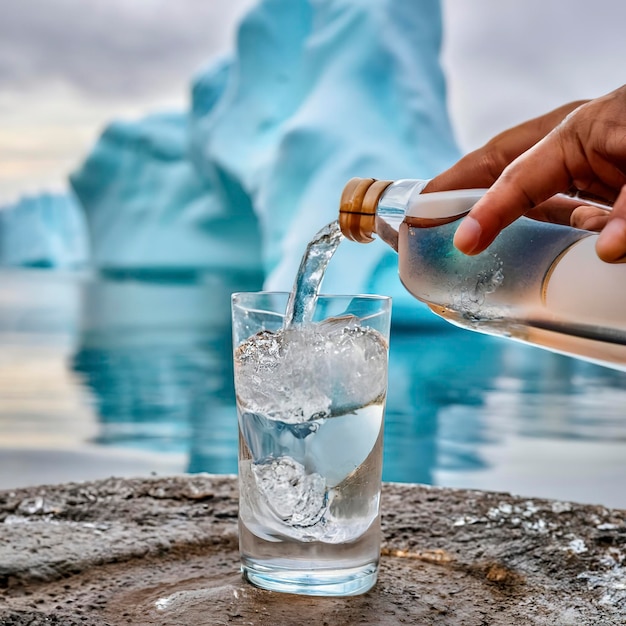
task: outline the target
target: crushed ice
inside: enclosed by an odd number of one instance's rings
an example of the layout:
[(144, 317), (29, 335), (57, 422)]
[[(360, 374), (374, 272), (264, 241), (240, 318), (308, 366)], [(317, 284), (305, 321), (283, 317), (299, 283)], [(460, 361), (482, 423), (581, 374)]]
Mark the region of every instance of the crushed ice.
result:
[(235, 355), (237, 399), (244, 411), (262, 414), (269, 418), (289, 423), (297, 423), (347, 413), (378, 400), (385, 394), (386, 384), (387, 345), (381, 334), (371, 328), (362, 326), (355, 316), (344, 316), (319, 323), (282, 329), (276, 332), (264, 331), (252, 337), (237, 348)]

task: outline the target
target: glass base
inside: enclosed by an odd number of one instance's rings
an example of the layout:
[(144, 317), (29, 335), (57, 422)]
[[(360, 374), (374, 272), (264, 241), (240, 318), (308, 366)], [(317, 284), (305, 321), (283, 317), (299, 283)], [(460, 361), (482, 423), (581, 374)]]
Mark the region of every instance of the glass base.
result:
[(377, 579), (378, 567), (376, 563), (371, 563), (358, 567), (343, 569), (309, 570), (279, 569), (247, 560), (243, 560), (241, 568), (244, 578), (254, 585), (263, 589), (287, 593), (314, 596), (350, 596), (363, 594), (373, 587)]

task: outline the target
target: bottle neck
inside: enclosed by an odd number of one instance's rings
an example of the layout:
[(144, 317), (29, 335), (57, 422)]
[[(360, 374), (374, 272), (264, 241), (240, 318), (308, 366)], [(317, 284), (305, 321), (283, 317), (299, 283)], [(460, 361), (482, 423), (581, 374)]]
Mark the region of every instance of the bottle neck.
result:
[(412, 204), (412, 199), (423, 191), (428, 181), (424, 180), (403, 179), (395, 182), (385, 189), (378, 202), (376, 216), (376, 226), (375, 231), (377, 235), (397, 252), (398, 248), (398, 236), (400, 225), (405, 219), (407, 208)]
[(373, 179), (354, 178), (347, 183), (342, 194), (339, 215), (339, 221), (342, 232), (347, 238), (360, 243), (367, 243), (373, 241), (374, 232), (395, 249), (397, 249), (397, 232), (411, 198), (422, 191), (428, 182), (421, 180), (381, 181)]

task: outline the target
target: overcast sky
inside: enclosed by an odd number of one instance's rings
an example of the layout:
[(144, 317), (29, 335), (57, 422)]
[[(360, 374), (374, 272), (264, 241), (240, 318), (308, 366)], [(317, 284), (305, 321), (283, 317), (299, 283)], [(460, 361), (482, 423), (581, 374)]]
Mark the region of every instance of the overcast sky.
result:
[(230, 44), (232, 39), (234, 20), (244, 7), (253, 3), (240, 0), (55, 0), (2, 0), (2, 18), (0, 22), (0, 83), (26, 91), (40, 88), (42, 81), (53, 84), (58, 81), (69, 83), (88, 96), (118, 99), (123, 93), (128, 97), (166, 94), (173, 84), (184, 83), (189, 79), (181, 71), (194, 69), (214, 52)]
[(444, 61), (448, 76), (450, 108), (460, 143), (466, 149), (477, 147), (499, 131), (570, 101), (603, 95), (626, 82), (626, 38), (623, 33), (626, 22), (626, 0), (443, 0), (445, 36)]
[[(116, 117), (138, 116), (155, 109), (185, 107), (190, 77), (214, 57), (232, 48), (238, 18), (255, 2), (245, 0), (0, 0), (0, 201), (25, 193), (61, 186), (92, 145), (104, 123)], [(444, 0), (445, 64), (449, 82), (450, 110), (463, 149), (474, 148), (500, 130), (572, 99), (599, 95), (619, 85), (624, 81), (626, 2), (609, 0)]]
[(80, 161), (93, 143), (103, 125), (112, 118), (138, 116), (151, 110), (186, 107), (190, 77), (216, 56), (233, 48), (236, 22), (254, 0), (0, 0), (0, 201), (25, 192), (35, 192), (42, 187), (58, 187), (64, 184), (65, 177)]

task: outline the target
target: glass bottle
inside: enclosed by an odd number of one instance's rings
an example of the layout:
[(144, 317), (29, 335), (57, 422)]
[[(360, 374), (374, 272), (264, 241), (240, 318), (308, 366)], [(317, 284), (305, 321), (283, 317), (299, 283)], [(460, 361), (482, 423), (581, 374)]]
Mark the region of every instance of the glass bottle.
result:
[(400, 280), (414, 297), (428, 305), (433, 312), (455, 325), (483, 333), (507, 337), (626, 371), (626, 264), (609, 264), (600, 260), (595, 253), (596, 233), (521, 217), (503, 230), (486, 250), (475, 256), (464, 255), (453, 246), (453, 237), (460, 220), (486, 191), (478, 189), (460, 190), (421, 194), (428, 181), (422, 180), (383, 181), (357, 178), (349, 181), (342, 194), (339, 221), (343, 234), (351, 240), (366, 243), (373, 240), (375, 234), (398, 252)]

